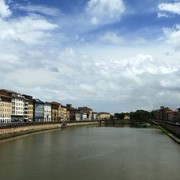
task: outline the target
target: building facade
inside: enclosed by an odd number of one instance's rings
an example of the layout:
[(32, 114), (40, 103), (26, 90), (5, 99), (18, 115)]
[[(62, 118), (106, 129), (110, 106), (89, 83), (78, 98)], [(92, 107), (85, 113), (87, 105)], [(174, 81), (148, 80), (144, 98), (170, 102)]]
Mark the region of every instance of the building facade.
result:
[(51, 106), (52, 110), (51, 108), (52, 121), (60, 121), (60, 114), (59, 116), (60, 112), (60, 105), (61, 107), (60, 103), (56, 102), (51, 102)]
[(25, 97), (20, 94), (16, 93), (12, 93), (12, 115), (11, 117), (12, 121), (23, 122), (24, 120), (24, 115), (25, 101)]
[(10, 123), (11, 121), (12, 107), (11, 100), (11, 96), (8, 96), (0, 94), (0, 123)]
[(51, 103), (45, 102), (44, 107), (44, 121), (47, 122), (51, 121), (51, 114), (52, 108), (51, 107)]
[(66, 106), (68, 114), (70, 114), (68, 116), (68, 120), (71, 121), (80, 121), (81, 119), (81, 114), (80, 110), (73, 107), (72, 106), (71, 104), (67, 104)]
[(93, 112), (91, 108), (85, 107), (79, 107), (78, 110), (80, 110), (81, 114), (81, 120), (92, 120), (93, 116)]
[(161, 106), (160, 109), (156, 110), (154, 113), (155, 119), (158, 120), (164, 121), (177, 122), (178, 118), (178, 111), (175, 111), (167, 107)]
[(92, 120), (94, 120), (94, 121), (98, 119), (98, 113), (97, 112), (93, 112), (92, 116)]
[(60, 111), (60, 120), (62, 121), (66, 121), (67, 119), (67, 108), (65, 106), (61, 106)]
[(38, 99), (35, 99), (34, 102), (34, 121), (37, 122), (43, 122), (44, 120), (44, 102)]
[(33, 108), (34, 104), (34, 101), (32, 96), (26, 95), (23, 94), (24, 98), (25, 96), (25, 100), (24, 115), (24, 122), (29, 122), (33, 121), (34, 118), (33, 115), (34, 117), (33, 112), (34, 106)]
[(98, 112), (97, 118), (98, 116), (98, 120), (106, 119), (110, 119), (111, 115), (110, 113), (104, 112), (100, 112), (99, 114)]
[(11, 96), (12, 109), (11, 120), (13, 122), (23, 122), (24, 120), (24, 112), (25, 102), (25, 98), (26, 97), (22, 96), (22, 94), (12, 91), (4, 89), (2, 89), (0, 90), (0, 94), (2, 94), (7, 96)]
[(88, 120), (88, 116), (87, 113), (81, 112), (81, 120), (84, 121)]

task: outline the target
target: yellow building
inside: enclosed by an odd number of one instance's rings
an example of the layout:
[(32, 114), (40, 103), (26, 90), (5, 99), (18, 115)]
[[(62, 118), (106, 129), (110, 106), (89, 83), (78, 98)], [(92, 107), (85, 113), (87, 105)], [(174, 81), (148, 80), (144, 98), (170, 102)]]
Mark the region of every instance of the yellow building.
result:
[(124, 120), (130, 120), (130, 116), (129, 115), (125, 115)]
[(32, 121), (33, 121), (33, 101), (30, 101), (28, 105), (28, 119)]
[(56, 102), (51, 102), (51, 113), (52, 117), (51, 120), (54, 121), (60, 121), (60, 117), (59, 112), (60, 114), (60, 107), (61, 107), (60, 103)]
[(33, 106), (34, 102), (33, 104), (34, 101), (32, 96), (26, 95), (22, 95), (25, 97), (24, 110), (24, 121), (33, 121), (33, 113), (34, 115), (33, 111), (34, 107), (33, 109), (34, 104)]
[(11, 96), (4, 95), (0, 94), (0, 123), (7, 123), (11, 122), (12, 109)]
[(111, 115), (110, 113), (105, 112), (101, 112), (99, 113), (98, 113), (97, 117), (99, 120), (106, 119), (110, 119)]
[(25, 104), (25, 98), (26, 97), (22, 96), (22, 94), (9, 90), (4, 89), (0, 89), (0, 94), (7, 96), (10, 96), (11, 98), (12, 108), (11, 121), (22, 121), (24, 120), (24, 116), (25, 112), (24, 114)]
[(61, 121), (66, 121), (67, 119), (67, 108), (65, 106), (61, 106), (60, 109), (60, 117)]

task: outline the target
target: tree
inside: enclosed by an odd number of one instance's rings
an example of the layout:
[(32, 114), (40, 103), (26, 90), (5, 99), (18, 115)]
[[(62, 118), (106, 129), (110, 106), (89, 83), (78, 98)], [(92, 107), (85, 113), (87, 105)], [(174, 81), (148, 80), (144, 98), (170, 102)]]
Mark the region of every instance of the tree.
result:
[(124, 119), (125, 115), (126, 115), (130, 116), (130, 120), (135, 121), (145, 121), (149, 119), (152, 119), (154, 115), (153, 112), (154, 111), (150, 112), (145, 110), (139, 109), (141, 110), (136, 110), (135, 112), (123, 113), (124, 112), (120, 113), (116, 113), (114, 114), (117, 119)]
[(127, 113), (122, 113), (124, 112), (120, 113), (115, 113), (114, 115), (116, 119), (124, 119), (124, 118), (126, 114)]

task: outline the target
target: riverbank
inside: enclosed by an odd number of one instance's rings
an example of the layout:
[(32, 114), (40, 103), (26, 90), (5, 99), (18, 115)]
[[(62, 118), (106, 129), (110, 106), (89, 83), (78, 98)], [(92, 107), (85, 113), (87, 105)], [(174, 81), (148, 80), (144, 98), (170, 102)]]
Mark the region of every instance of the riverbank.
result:
[(100, 124), (105, 127), (128, 127), (145, 128), (157, 128), (161, 130), (164, 134), (168, 136), (177, 143), (180, 144), (180, 126), (178, 125), (167, 123), (159, 123), (155, 121), (140, 122), (142, 121), (125, 121), (119, 120), (121, 121), (102, 121)]
[[(163, 123), (159, 121), (160, 122), (157, 122), (153, 120), (150, 122), (153, 122), (151, 123), (155, 125), (152, 125), (152, 127), (160, 129), (162, 132), (168, 136), (177, 143), (180, 144), (180, 139), (178, 134), (180, 129), (180, 127), (180, 126), (173, 124), (167, 123)], [(174, 129), (170, 126), (177, 127)], [(178, 127), (179, 129), (177, 129)]]
[(14, 138), (20, 136), (37, 133), (38, 132), (46, 131), (51, 130), (64, 128), (68, 127), (83, 126), (98, 125), (98, 122), (96, 121), (89, 121), (87, 122), (68, 122), (64, 127), (64, 124), (59, 122), (52, 123), (35, 123), (17, 124), (11, 124), (3, 126), (0, 127), (0, 141), (7, 139)]
[[(60, 122), (39, 123), (35, 123), (19, 124), (13, 124), (2, 126), (0, 126), (0, 142), (3, 142), (4, 140), (11, 139), (15, 139), (19, 137), (23, 137), (30, 134), (40, 133), (40, 132), (58, 129), (64, 128), (68, 128), (80, 126), (98, 126), (100, 122), (96, 121), (87, 121), (89, 122), (83, 121), (84, 122), (79, 121), (76, 122), (69, 122), (65, 124), (64, 124)], [(152, 123), (155, 125), (151, 125), (148, 123), (144, 124), (140, 124), (138, 127), (144, 128), (146, 128), (151, 127), (160, 129), (163, 133), (167, 135), (172, 139), (179, 144), (180, 144), (180, 138), (177, 137), (167, 129), (166, 129), (158, 124), (159, 123)], [(133, 125), (135, 124), (129, 123), (118, 123), (114, 126), (111, 127), (137, 127), (137, 126)], [(108, 125), (104, 123), (103, 126), (111, 126), (110, 124)]]
[(169, 131), (163, 127), (161, 126), (156, 125), (156, 128), (160, 129), (162, 132), (168, 136), (177, 143), (180, 144), (180, 138), (179, 138), (174, 135)]

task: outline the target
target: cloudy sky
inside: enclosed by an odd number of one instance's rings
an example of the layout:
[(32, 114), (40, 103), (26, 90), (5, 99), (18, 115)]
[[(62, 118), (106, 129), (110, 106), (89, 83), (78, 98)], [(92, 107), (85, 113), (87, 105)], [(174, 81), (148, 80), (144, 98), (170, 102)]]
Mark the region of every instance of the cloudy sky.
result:
[(174, 109), (180, 107), (180, 0), (68, 0), (0, 0), (0, 88), (9, 89), (31, 95), (36, 98), (46, 101), (57, 101), (63, 104), (72, 103), (74, 107), (83, 106), (89, 106), (95, 111), (121, 112), (134, 111), (138, 109), (144, 109), (149, 110), (156, 109), (161, 105), (169, 106)]

